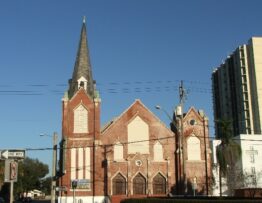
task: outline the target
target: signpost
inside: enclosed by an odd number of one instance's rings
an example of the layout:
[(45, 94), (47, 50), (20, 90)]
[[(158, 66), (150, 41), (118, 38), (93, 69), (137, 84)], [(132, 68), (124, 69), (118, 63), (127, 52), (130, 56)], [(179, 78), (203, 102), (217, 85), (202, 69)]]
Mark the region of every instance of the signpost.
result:
[(55, 190), (60, 192), (61, 191), (67, 191), (67, 187), (65, 186), (59, 186), (61, 187), (56, 187)]
[(10, 203), (13, 203), (13, 183), (17, 181), (18, 169), (18, 160), (23, 160), (25, 157), (25, 150), (17, 149), (10, 149), (8, 150), (0, 150), (0, 160), (5, 160), (5, 174), (4, 181), (10, 183)]

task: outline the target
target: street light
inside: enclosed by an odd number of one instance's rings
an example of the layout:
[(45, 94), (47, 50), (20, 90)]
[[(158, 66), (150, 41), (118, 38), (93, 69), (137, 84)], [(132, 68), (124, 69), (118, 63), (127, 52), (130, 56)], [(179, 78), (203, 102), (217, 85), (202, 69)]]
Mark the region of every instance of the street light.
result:
[(56, 132), (54, 132), (53, 136), (46, 134), (40, 134), (41, 137), (45, 136), (50, 137), (54, 138), (53, 139), (53, 152), (52, 169), (52, 173), (51, 190), (51, 203), (55, 203), (55, 192), (56, 182), (55, 178), (56, 176), (57, 160), (57, 137), (58, 137)]
[(172, 123), (175, 124), (173, 123), (174, 121), (167, 111), (159, 105), (156, 105), (155, 108), (164, 112)]

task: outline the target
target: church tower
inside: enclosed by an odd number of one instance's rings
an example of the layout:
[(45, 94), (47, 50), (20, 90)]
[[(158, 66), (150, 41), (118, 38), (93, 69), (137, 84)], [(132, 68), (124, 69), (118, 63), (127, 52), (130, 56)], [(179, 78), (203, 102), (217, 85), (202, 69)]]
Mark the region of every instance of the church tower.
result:
[[(83, 21), (78, 49), (73, 72), (72, 77), (69, 81), (69, 88), (65, 93), (62, 100), (62, 140), (60, 144), (60, 173), (59, 184), (60, 188), (63, 188), (59, 195), (59, 203), (72, 202), (92, 202), (96, 199), (103, 199), (103, 191), (98, 188), (103, 188), (103, 181), (99, 181), (103, 176), (102, 171), (100, 175), (101, 161), (101, 150), (99, 149), (100, 131), (100, 103), (101, 101), (93, 79), (88, 46), (86, 25), (84, 17)], [(72, 201), (74, 196), (76, 201)]]

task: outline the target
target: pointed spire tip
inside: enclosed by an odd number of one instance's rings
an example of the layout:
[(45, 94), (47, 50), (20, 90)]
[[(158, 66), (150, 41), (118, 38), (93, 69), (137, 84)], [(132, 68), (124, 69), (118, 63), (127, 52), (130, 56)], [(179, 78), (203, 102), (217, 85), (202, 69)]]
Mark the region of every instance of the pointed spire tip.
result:
[(86, 23), (86, 16), (83, 16), (83, 23)]

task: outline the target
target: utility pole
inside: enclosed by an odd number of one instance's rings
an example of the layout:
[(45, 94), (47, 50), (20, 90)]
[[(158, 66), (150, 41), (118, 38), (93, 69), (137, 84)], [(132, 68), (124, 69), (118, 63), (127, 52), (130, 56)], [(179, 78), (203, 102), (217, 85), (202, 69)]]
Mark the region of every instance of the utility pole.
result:
[(182, 149), (180, 155), (182, 155), (182, 163), (183, 167), (182, 171), (184, 183), (183, 184), (183, 191), (185, 195), (187, 192), (187, 186), (186, 169), (185, 151), (184, 135), (183, 132), (183, 111), (185, 99), (186, 95), (185, 90), (183, 86), (183, 81), (181, 81), (179, 88), (179, 99), (180, 113), (180, 148)]
[(206, 116), (203, 116), (203, 122), (204, 138), (204, 147), (205, 161), (205, 165), (206, 181), (206, 193), (207, 197), (209, 195), (208, 180), (208, 173), (207, 158), (207, 148), (206, 143), (207, 145), (206, 140), (206, 127), (205, 129), (206, 121), (205, 123), (206, 119)]
[(53, 137), (53, 158), (52, 169), (52, 173), (51, 190), (51, 203), (55, 203), (55, 193), (56, 181), (56, 177), (57, 161), (57, 134), (58, 133), (54, 132)]

